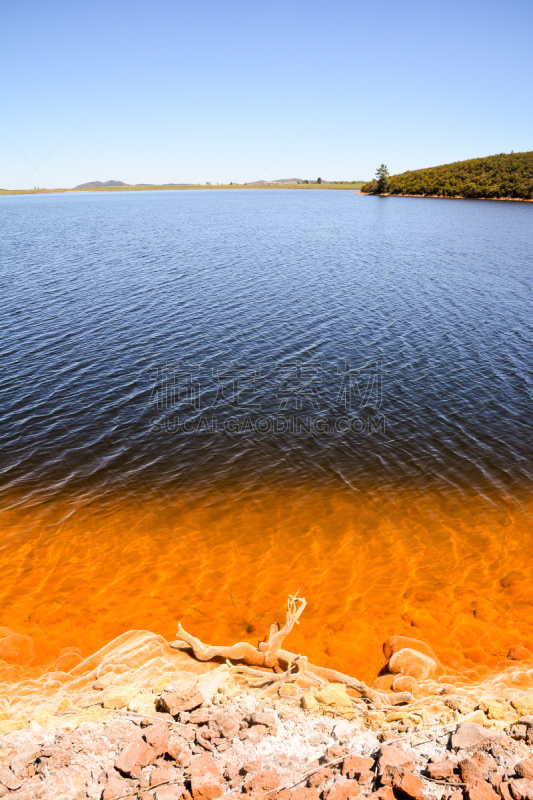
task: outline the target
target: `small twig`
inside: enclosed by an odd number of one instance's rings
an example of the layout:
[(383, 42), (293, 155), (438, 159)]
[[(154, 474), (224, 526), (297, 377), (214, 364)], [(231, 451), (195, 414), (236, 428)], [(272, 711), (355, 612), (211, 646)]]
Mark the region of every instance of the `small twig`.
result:
[(459, 786), (461, 787), (465, 787), (468, 785), (465, 783), (458, 782), (456, 783), (452, 783), (442, 780), (432, 778), (428, 776), (423, 775), (419, 773), (413, 772), (413, 774), (421, 778), (421, 779), (431, 781), (443, 785), (455, 787)]
[(173, 779), (164, 781), (153, 785), (147, 788), (143, 789), (134, 790), (131, 792), (113, 796), (110, 800), (122, 800), (126, 798), (139, 796), (142, 792), (143, 793), (151, 792), (157, 788), (164, 785), (168, 785), (174, 783), (178, 783), (181, 781), (175, 778)]

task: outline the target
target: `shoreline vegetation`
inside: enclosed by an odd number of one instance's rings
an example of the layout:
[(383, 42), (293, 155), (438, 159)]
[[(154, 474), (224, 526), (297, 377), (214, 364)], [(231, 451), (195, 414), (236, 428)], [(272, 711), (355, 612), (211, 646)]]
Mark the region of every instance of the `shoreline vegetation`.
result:
[(179, 190), (211, 190), (230, 189), (257, 190), (271, 189), (340, 190), (359, 190), (364, 185), (364, 181), (345, 182), (281, 183), (209, 184), (147, 184), (112, 186), (105, 186), (85, 188), (63, 188), (45, 189), (37, 188), (29, 190), (15, 189), (17, 190), (0, 189), (0, 195), (54, 194), (59, 193), (121, 192), (128, 191)]
[(533, 151), (519, 153), (501, 154), (411, 171), (389, 176), (385, 165), (381, 165), (376, 175), (376, 179), (361, 186), (361, 193), (388, 196), (440, 197), (463, 199), (508, 200), (531, 201), (533, 197)]

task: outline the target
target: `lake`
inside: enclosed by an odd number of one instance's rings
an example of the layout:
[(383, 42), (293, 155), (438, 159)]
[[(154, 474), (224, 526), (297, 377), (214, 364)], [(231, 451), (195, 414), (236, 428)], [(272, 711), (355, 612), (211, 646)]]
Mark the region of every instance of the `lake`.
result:
[(175, 639), (177, 622), (213, 644), (262, 638), (270, 623), (282, 619), (287, 595), (299, 589), (309, 604), (290, 643), (315, 661), (370, 680), (384, 663), (381, 645), (396, 632), (428, 641), (448, 668), (479, 676), (497, 668), (513, 645), (533, 649), (532, 442), (531, 434), (533, 341), (531, 204), (442, 199), (365, 197), (349, 191), (261, 190), (197, 190), (12, 196), (1, 198), (4, 222), (2, 497), (3, 539), (0, 554), (2, 624), (32, 637), (36, 653), (31, 670), (51, 664), (64, 646), (77, 646), (85, 656), (127, 629), (145, 628)]

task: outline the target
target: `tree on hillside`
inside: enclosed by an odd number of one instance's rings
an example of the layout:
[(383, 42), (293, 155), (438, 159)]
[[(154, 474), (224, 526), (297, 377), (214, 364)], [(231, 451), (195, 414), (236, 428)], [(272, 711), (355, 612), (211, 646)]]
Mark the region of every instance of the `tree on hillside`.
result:
[(377, 188), (377, 193), (383, 193), (387, 191), (389, 182), (389, 174), (388, 169), (386, 165), (382, 163), (376, 172)]

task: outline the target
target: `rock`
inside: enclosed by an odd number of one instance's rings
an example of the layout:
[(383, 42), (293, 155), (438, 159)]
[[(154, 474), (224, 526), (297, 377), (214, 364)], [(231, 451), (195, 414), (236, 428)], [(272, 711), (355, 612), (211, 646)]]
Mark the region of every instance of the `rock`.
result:
[(189, 711), (195, 709), (205, 701), (205, 697), (195, 681), (191, 681), (186, 683), (169, 685), (162, 691), (159, 700), (159, 704), (162, 709), (174, 716), (183, 711)]
[(214, 726), (220, 733), (222, 737), (231, 740), (238, 734), (240, 727), (240, 723), (238, 719), (229, 713), (222, 713), (217, 716), (214, 721)]
[(326, 763), (342, 758), (350, 754), (348, 748), (336, 744), (329, 747), (326, 750), (323, 758)]
[(135, 739), (127, 744), (121, 752), (115, 764), (116, 769), (125, 775), (130, 775), (138, 770), (150, 764), (157, 757), (152, 747), (139, 734)]
[(402, 768), (396, 768), (396, 773), (393, 779), (393, 788), (401, 793), (401, 794), (414, 800), (422, 800), (425, 796), (423, 789), (423, 780), (411, 772)]
[(54, 665), (55, 670), (64, 672), (68, 673), (72, 669), (82, 662), (81, 656), (76, 653), (70, 652), (59, 656)]
[(316, 788), (312, 788), (302, 787), (295, 789), (290, 792), (290, 800), (319, 800), (319, 793)]
[(509, 782), (509, 788), (511, 796), (516, 800), (533, 800), (533, 781), (521, 778), (522, 779), (514, 779)]
[(144, 728), (143, 733), (143, 737), (147, 743), (152, 747), (155, 753), (155, 758), (166, 753), (169, 745), (169, 732), (168, 725), (163, 722), (156, 722)]
[(468, 750), (476, 748), (492, 740), (497, 741), (503, 737), (503, 734), (494, 730), (487, 729), (476, 723), (466, 722), (458, 725), (456, 731), (451, 734), (451, 748), (457, 750), (461, 749)]
[(366, 787), (371, 787), (375, 779), (375, 775), (373, 771), (369, 770), (367, 771), (362, 771), (357, 777), (358, 782), (361, 786)]
[(331, 768), (323, 767), (311, 775), (308, 779), (308, 786), (311, 788), (316, 788), (325, 782), (332, 779), (335, 773)]
[(249, 723), (252, 725), (263, 725), (267, 727), (274, 725), (276, 721), (274, 716), (272, 713), (261, 711), (256, 711), (251, 714), (249, 718)]
[(107, 709), (118, 709), (125, 708), (137, 692), (137, 687), (125, 685), (127, 686), (114, 687), (106, 692), (103, 697), (103, 707)]
[(22, 785), (21, 781), (9, 768), (0, 769), (0, 783), (8, 789), (12, 791), (19, 789)]
[(305, 693), (301, 699), (301, 706), (306, 710), (311, 710), (318, 707), (318, 702), (314, 696), (309, 693)]
[(279, 784), (279, 777), (277, 771), (274, 769), (269, 769), (267, 770), (262, 770), (254, 775), (255, 776), (242, 787), (243, 792), (250, 793), (267, 792), (277, 788)]
[(130, 788), (128, 782), (117, 774), (110, 776), (104, 787), (102, 795), (102, 800), (111, 800), (111, 799), (122, 795), (128, 792)]
[(472, 784), (483, 781), (487, 778), (487, 774), (475, 760), (471, 758), (462, 759), (458, 764), (458, 766), (462, 781), (468, 784)]
[(533, 780), (533, 759), (524, 759), (515, 765), (515, 773), (521, 777), (526, 779)]
[(197, 756), (193, 759), (189, 768), (189, 772), (191, 784), (192, 798), (201, 798), (201, 800), (213, 800), (223, 794), (224, 789), (221, 771), (218, 765), (210, 755), (205, 754)]
[(0, 627), (0, 659), (10, 664), (20, 666), (26, 666), (33, 660), (34, 654), (34, 646), (32, 638), (5, 627)]
[(391, 658), (388, 664), (389, 670), (393, 673), (400, 673), (411, 677), (417, 680), (424, 680), (436, 674), (438, 666), (437, 661), (425, 654), (409, 648), (404, 648), (395, 653)]
[(437, 657), (431, 647), (424, 642), (416, 639), (399, 635), (393, 635), (383, 646), (383, 650), (385, 657), (389, 660), (393, 655), (401, 650), (406, 648), (420, 652), (434, 660), (437, 661)]
[(499, 800), (499, 796), (488, 782), (484, 781), (480, 781), (466, 786), (466, 795), (469, 800)]
[(456, 710), (463, 714), (466, 714), (473, 710), (474, 704), (469, 699), (464, 697), (460, 695), (452, 695), (454, 694), (445, 696), (443, 701), (445, 705), (453, 710)]
[(377, 791), (371, 793), (367, 796), (367, 800), (396, 800), (393, 791), (390, 786), (380, 787)]
[(414, 762), (410, 754), (405, 752), (400, 745), (382, 745), (380, 749), (378, 764), (378, 774), (382, 774), (387, 766), (402, 767), (410, 771), (414, 766)]
[(489, 719), (497, 720), (502, 719), (505, 715), (507, 710), (505, 703), (494, 700), (482, 700), (479, 705), (479, 709), (485, 712)]
[(153, 786), (164, 781), (177, 780), (181, 777), (181, 773), (173, 767), (168, 766), (166, 767), (156, 767), (151, 771), (150, 778), (150, 785)]
[(417, 680), (413, 677), (409, 675), (404, 675), (400, 674), (393, 680), (391, 688), (395, 692), (406, 692), (413, 693), (417, 689), (418, 685)]
[(10, 763), (10, 768), (18, 778), (23, 778), (28, 776), (27, 767), (29, 764), (33, 764), (40, 755), (41, 752), (39, 748), (34, 745), (29, 744), (22, 747), (17, 753)]
[[(155, 800), (181, 800), (184, 796), (184, 791), (183, 787), (172, 785), (165, 786), (161, 786), (156, 789), (153, 794), (144, 795), (141, 797), (152, 798)], [(187, 792), (187, 796), (191, 796)]]
[(316, 697), (319, 703), (330, 706), (340, 706), (351, 709), (352, 707), (351, 699), (347, 693), (345, 684), (336, 683), (332, 683), (317, 692)]
[(430, 778), (438, 780), (448, 780), (452, 778), (454, 773), (453, 771), (454, 767), (453, 762), (446, 760), (441, 760), (441, 761), (430, 763), (426, 766), (426, 772)]
[(335, 740), (340, 742), (345, 741), (352, 739), (355, 733), (353, 726), (347, 721), (343, 720), (335, 725), (332, 732), (332, 736)]
[(511, 699), (511, 704), (520, 715), (520, 716), (529, 715), (533, 715), (533, 695), (520, 695)]
[(371, 758), (361, 757), (351, 755), (346, 757), (342, 763), (342, 775), (351, 778), (358, 778), (363, 773), (372, 770), (375, 761)]
[(299, 695), (300, 691), (298, 686), (294, 683), (282, 683), (278, 690), (278, 694), (282, 697), (294, 697)]
[(518, 724), (511, 727), (511, 737), (517, 740), (525, 740), (527, 731), (527, 726)]
[(361, 793), (361, 788), (357, 781), (348, 779), (336, 783), (325, 791), (323, 796), (325, 800), (346, 800), (351, 797), (355, 797)]

